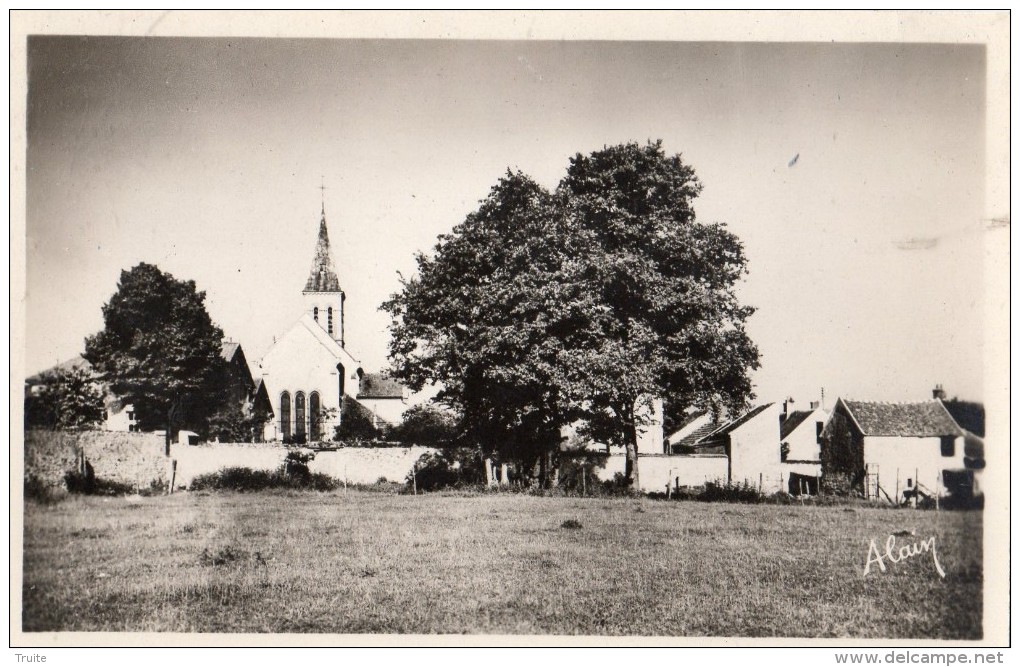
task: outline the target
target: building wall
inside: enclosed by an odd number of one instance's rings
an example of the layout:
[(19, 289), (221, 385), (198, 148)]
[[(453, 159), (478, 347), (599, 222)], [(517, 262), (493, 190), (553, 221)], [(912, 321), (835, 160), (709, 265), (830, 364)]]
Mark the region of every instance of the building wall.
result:
[[(338, 422), (341, 403), (340, 388), (340, 374), (337, 368), (338, 360), (303, 324), (299, 323), (276, 343), (260, 364), (264, 381), (275, 415), (273, 422), (267, 424), (264, 433), (266, 440), (278, 440), (283, 438), (281, 400), (282, 392), (287, 391), (290, 396), (290, 431), (292, 436), (296, 431), (296, 420), (295, 398), (298, 391), (304, 392), (306, 399), (305, 420), (307, 433), (310, 429), (309, 397), (313, 391), (319, 392), (321, 409), (335, 409), (335, 416), (322, 422), (322, 431), (325, 436), (331, 435)], [(357, 392), (358, 378), (355, 368), (345, 368), (344, 391), (352, 396)]]
[(781, 455), (779, 433), (779, 417), (781, 413), (781, 404), (774, 403), (753, 418), (730, 433), (730, 483), (739, 485), (745, 482), (757, 487), (760, 481), (768, 480), (778, 487), (781, 470)]
[(103, 430), (117, 432), (129, 432), (137, 430), (137, 421), (133, 404), (128, 404), (116, 412), (109, 407), (106, 408), (106, 418), (103, 425)]
[(820, 445), (818, 441), (817, 423), (824, 425), (828, 417), (827, 412), (821, 409), (816, 409), (783, 441), (789, 444), (790, 448), (788, 459), (798, 461), (820, 461)]
[(374, 415), (377, 427), (379, 421), (395, 426), (401, 423), (404, 414), (410, 406), (408, 402), (399, 398), (359, 398), (358, 402)]
[(954, 438), (953, 455), (946, 457), (941, 454), (941, 439), (936, 437), (864, 436), (864, 462), (869, 474), (878, 473), (878, 483), (889, 497), (899, 502), (903, 500), (903, 492), (908, 489), (907, 482), (917, 479), (923, 487), (944, 496), (947, 491), (942, 481), (942, 470), (964, 470), (964, 443), (962, 435)]
[(663, 423), (663, 400), (658, 399), (652, 399), (650, 407), (640, 406), (639, 413), (640, 417), (648, 422), (636, 429), (637, 441), (637, 450), (639, 454), (664, 454)]

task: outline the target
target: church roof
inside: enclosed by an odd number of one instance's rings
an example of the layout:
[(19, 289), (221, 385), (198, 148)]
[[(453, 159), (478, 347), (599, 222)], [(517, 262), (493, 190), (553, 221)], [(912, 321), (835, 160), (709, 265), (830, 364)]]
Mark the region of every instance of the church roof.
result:
[(240, 346), (240, 344), (225, 338), (221, 343), (221, 357), (226, 361), (232, 361)]
[(332, 261), (324, 211), (323, 208), (314, 257), (309, 276), (304, 289), (305, 292), (341, 292), (340, 284)]
[(361, 379), (357, 398), (403, 398), (404, 394), (404, 386), (394, 379), (387, 377), (380, 373), (364, 373)]

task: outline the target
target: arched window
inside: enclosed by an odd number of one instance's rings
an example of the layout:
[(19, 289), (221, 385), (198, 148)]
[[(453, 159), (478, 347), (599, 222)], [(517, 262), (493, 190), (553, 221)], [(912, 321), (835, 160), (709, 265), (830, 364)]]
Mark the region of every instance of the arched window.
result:
[(327, 330), (329, 334), (333, 334), (333, 311), (332, 307), (327, 307)]
[(291, 434), (291, 404), (289, 392), (284, 391), (281, 395), (280, 402), (280, 420), (281, 432), (284, 439), (289, 439)]
[(314, 321), (318, 322), (319, 311), (318, 307), (314, 307), (313, 310), (313, 317)]
[(338, 392), (339, 398), (338, 403), (338, 407), (342, 407), (345, 388), (345, 369), (342, 364), (338, 363), (337, 365), (338, 377)]
[(295, 395), (295, 439), (300, 440), (306, 436), (306, 412), (305, 397), (304, 393), (299, 391)]
[(318, 392), (312, 392), (309, 397), (310, 429), (309, 439), (312, 441), (318, 441), (322, 439), (321, 430), (320, 397)]

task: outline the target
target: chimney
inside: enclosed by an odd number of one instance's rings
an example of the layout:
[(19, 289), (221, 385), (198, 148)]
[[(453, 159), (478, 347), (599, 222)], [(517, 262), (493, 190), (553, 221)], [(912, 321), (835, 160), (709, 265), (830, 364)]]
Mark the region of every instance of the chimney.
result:
[(813, 410), (818, 409), (820, 406), (820, 401), (811, 401), (809, 405), (810, 405), (810, 409)]
[(937, 384), (932, 391), (933, 399), (945, 400), (946, 396), (945, 390), (941, 384)]
[(794, 400), (791, 396), (785, 399), (783, 406), (783, 411), (784, 415), (787, 415), (793, 411), (794, 407)]

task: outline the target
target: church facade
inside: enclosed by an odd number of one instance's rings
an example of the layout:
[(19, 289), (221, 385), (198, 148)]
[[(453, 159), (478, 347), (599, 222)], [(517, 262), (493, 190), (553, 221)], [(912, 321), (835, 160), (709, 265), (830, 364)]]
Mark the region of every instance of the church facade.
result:
[[(265, 425), (264, 440), (299, 443), (332, 440), (335, 429), (341, 423), (344, 398), (358, 402), (364, 384), (377, 385), (378, 374), (366, 375), (359, 361), (346, 349), (344, 337), (345, 326), (344, 311), (345, 297), (332, 258), (325, 214), (323, 206), (311, 270), (302, 293), (305, 306), (303, 314), (293, 326), (277, 339), (259, 363), (263, 382), (274, 410), (274, 419)], [(384, 418), (375, 424), (381, 426), (398, 422), (407, 406), (407, 393), (390, 391), (383, 403)], [(375, 414), (380, 412), (376, 399), (367, 409)]]

